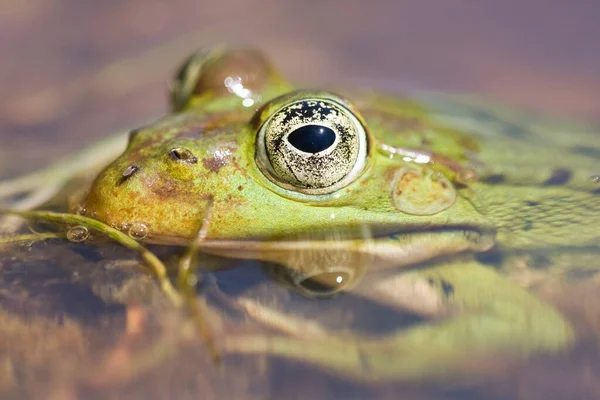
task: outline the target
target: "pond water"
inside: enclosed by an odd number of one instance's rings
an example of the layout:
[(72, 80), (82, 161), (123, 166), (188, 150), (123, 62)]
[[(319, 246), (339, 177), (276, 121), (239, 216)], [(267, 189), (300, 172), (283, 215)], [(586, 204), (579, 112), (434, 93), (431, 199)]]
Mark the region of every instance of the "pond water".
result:
[[(459, 189), (459, 202), (469, 203), (482, 215), (491, 215), (501, 246), (458, 261), (466, 266), (475, 260), (485, 272), (504, 277), (501, 281), (477, 280), (480, 268), (473, 268), (466, 287), (487, 286), (481, 290), (461, 290), (465, 273), (455, 279), (441, 265), (457, 261), (455, 254), (417, 260), (407, 274), (398, 274), (383, 261), (358, 263), (356, 287), (346, 293), (319, 299), (299, 295), (280, 268), (250, 260), (226, 259), (205, 254), (199, 257), (204, 272), (196, 290), (206, 302), (199, 312), (208, 336), (182, 311), (175, 309), (133, 252), (111, 241), (86, 244), (57, 239), (0, 248), (0, 396), (68, 398), (201, 398), (485, 399), (600, 398), (600, 372), (597, 256), (600, 250), (594, 221), (600, 218), (598, 190), (600, 122), (600, 52), (595, 52), (598, 10), (590, 1), (569, 5), (558, 2), (458, 2), (452, 7), (432, 2), (358, 2), (281, 3), (268, 1), (226, 2), (207, 6), (185, 1), (82, 4), (71, 0), (2, 4), (0, 54), (14, 62), (0, 65), (0, 179), (34, 171), (112, 132), (141, 125), (165, 113), (165, 82), (185, 54), (199, 47), (216, 43), (250, 44), (264, 50), (289, 79), (313, 87), (372, 88), (390, 93), (427, 91), (460, 92), (512, 104), (515, 109), (550, 116), (546, 123), (466, 97), (458, 101), (424, 97), (445, 122), (499, 148), (497, 152), (483, 152), (483, 164), (510, 166), (488, 176), (486, 186)], [(471, 292), (487, 308), (499, 304), (482, 298), (507, 295), (507, 303), (526, 292), (537, 300), (518, 302), (510, 315), (518, 318), (521, 308), (534, 307), (527, 318), (564, 316), (575, 340), (555, 351), (535, 351), (523, 361), (522, 352), (500, 347), (482, 355), (470, 351), (480, 342), (451, 341), (444, 349), (465, 347), (448, 358), (435, 356), (436, 346), (416, 342), (388, 348), (393, 360), (386, 359), (386, 347), (371, 346), (372, 351), (355, 349), (373, 338), (442, 325), (458, 309), (439, 310), (438, 298), (406, 277), (426, 277), (433, 270), (441, 276), (439, 289), (452, 300)], [(400, 232), (367, 223), (369, 240), (407, 241), (412, 254), (431, 234), (455, 247), (458, 242), (443, 227), (405, 228)], [(157, 245), (149, 247), (175, 272), (183, 249)], [(559, 335), (563, 325), (550, 323), (530, 348), (543, 348), (548, 337)], [(57, 226), (43, 222), (22, 227), (21, 232), (57, 232)], [(333, 229), (324, 236), (351, 240), (357, 233)], [(464, 232), (486, 233), (476, 221), (477, 230), (456, 222)], [(399, 366), (393, 374), (377, 372), (391, 364)], [(46, 208), (65, 209), (64, 197)], [(418, 369), (425, 368), (418, 380), (405, 377)], [(561, 117), (577, 121), (562, 126)], [(81, 186), (75, 181), (63, 194)], [(383, 361), (368, 360), (375, 352)], [(465, 117), (479, 122), (465, 126)], [(510, 195), (498, 188), (509, 184)], [(311, 258), (311, 251), (295, 254)], [(524, 289), (512, 295), (512, 286)], [(320, 282), (309, 287), (323, 289)], [(501, 289), (507, 280), (511, 289)]]

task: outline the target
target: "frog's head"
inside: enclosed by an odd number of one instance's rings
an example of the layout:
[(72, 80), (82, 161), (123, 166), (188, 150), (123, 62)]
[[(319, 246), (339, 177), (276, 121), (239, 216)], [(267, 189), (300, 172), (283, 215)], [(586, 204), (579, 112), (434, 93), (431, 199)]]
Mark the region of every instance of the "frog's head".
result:
[[(210, 204), (212, 210), (208, 228), (207, 243), (229, 243), (228, 256), (237, 250), (232, 240), (274, 239), (300, 242), (327, 243), (345, 240), (361, 255), (387, 251), (383, 241), (402, 233), (454, 231), (463, 239), (465, 230), (475, 231), (477, 216), (469, 202), (456, 198), (454, 185), (440, 173), (426, 172), (416, 164), (383, 151), (358, 110), (346, 99), (328, 92), (295, 90), (279, 76), (261, 54), (248, 50), (228, 51), (198, 52), (188, 60), (176, 76), (171, 96), (174, 113), (152, 124), (132, 132), (126, 151), (97, 176), (81, 208), (86, 214), (129, 233), (133, 237), (152, 243), (186, 244), (196, 236)], [(289, 256), (283, 261), (280, 249), (264, 244), (259, 258), (290, 264)], [(348, 246), (341, 251), (328, 248), (325, 252), (330, 263), (347, 256)], [(383, 238), (376, 247), (364, 247), (364, 236)], [(253, 253), (248, 245), (239, 245), (239, 257)], [(296, 264), (306, 264), (306, 257), (317, 257), (303, 251)]]

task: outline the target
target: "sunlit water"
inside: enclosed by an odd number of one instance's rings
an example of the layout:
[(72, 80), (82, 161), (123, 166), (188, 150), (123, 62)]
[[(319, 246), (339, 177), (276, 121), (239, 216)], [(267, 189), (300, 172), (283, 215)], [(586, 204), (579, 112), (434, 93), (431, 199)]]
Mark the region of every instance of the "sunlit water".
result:
[[(164, 78), (176, 61), (170, 59), (198, 46), (189, 42), (154, 64), (135, 58), (144, 49), (207, 25), (194, 36), (201, 44), (226, 41), (249, 42), (265, 47), (285, 71), (302, 80), (324, 84), (339, 81), (393, 91), (397, 88), (434, 88), (472, 91), (502, 98), (515, 104), (598, 120), (598, 56), (593, 51), (597, 34), (597, 7), (524, 4), (505, 2), (497, 8), (467, 4), (450, 10), (435, 6), (411, 6), (394, 2), (380, 8), (369, 6), (367, 11), (354, 3), (341, 10), (337, 4), (321, 4), (315, 21), (308, 18), (313, 7), (239, 5), (230, 8), (180, 2), (175, 7), (158, 4), (124, 7), (111, 6), (77, 7), (70, 1), (54, 1), (43, 7), (11, 8), (15, 16), (5, 18), (2, 33), (11, 39), (0, 44), (3, 57), (15, 61), (1, 66), (3, 88), (0, 177), (7, 177), (31, 170), (112, 131), (137, 124), (164, 112)], [(115, 244), (73, 244), (61, 239), (0, 250), (0, 396), (43, 398), (105, 398), (111, 395), (130, 398), (204, 398), (426, 399), (600, 399), (600, 359), (597, 336), (600, 329), (595, 257), (563, 278), (573, 280), (566, 292), (556, 293), (544, 286), (530, 285), (536, 295), (554, 305), (574, 323), (579, 342), (561, 355), (537, 355), (506, 370), (465, 383), (360, 383), (323, 368), (282, 358), (256, 355), (224, 355), (220, 366), (212, 362), (195, 330), (184, 327), (188, 320), (167, 306), (151, 276), (137, 262), (134, 255)], [(408, 312), (402, 312), (352, 291), (325, 299), (309, 299), (280, 284), (256, 262), (215, 261), (229, 270), (208, 273), (197, 289), (219, 315), (227, 316), (222, 325), (211, 327), (218, 335), (271, 334), (278, 328), (267, 328), (234, 303), (240, 299), (252, 300), (286, 316), (336, 332), (349, 330), (375, 336), (432, 322)], [(106, 68), (117, 75), (105, 74), (103, 68), (125, 57), (132, 57), (133, 71)], [(503, 254), (495, 252), (480, 257), (491, 268)], [(153, 248), (163, 259), (176, 249)], [(53, 228), (46, 225), (34, 228), (37, 232)], [(520, 278), (535, 279), (535, 273)]]

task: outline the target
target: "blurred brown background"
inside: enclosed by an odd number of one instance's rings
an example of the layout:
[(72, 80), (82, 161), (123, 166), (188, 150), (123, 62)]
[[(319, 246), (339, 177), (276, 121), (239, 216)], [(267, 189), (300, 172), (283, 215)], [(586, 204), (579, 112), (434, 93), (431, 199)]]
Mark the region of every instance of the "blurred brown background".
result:
[(106, 134), (161, 114), (165, 109), (165, 83), (171, 71), (186, 53), (200, 46), (226, 42), (256, 45), (264, 49), (291, 79), (314, 86), (320, 83), (371, 86), (393, 90), (408, 86), (420, 88), (475, 92), (519, 106), (580, 119), (600, 119), (600, 3), (596, 0), (478, 0), (295, 1), (221, 0), (210, 2), (178, 0), (118, 1), (46, 0), (0, 1), (0, 178), (41, 166)]

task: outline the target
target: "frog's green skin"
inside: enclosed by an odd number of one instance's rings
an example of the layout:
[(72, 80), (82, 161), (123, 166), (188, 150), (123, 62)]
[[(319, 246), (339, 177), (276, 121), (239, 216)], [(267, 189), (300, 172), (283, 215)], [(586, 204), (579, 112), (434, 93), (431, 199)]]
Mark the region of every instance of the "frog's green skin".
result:
[[(308, 342), (288, 337), (258, 337), (225, 344), (230, 351), (265, 352), (315, 363), (351, 377), (378, 380), (452, 378), (468, 376), (486, 358), (500, 355), (519, 360), (531, 354), (566, 350), (575, 337), (569, 323), (557, 312), (492, 268), (478, 263), (470, 254), (490, 250), (493, 246), (505, 253), (581, 252), (599, 246), (600, 198), (592, 175), (599, 170), (593, 153), (595, 132), (583, 128), (572, 131), (554, 124), (543, 125), (465, 100), (426, 95), (397, 99), (373, 93), (298, 91), (256, 53), (220, 50), (194, 56), (180, 74), (172, 93), (173, 113), (132, 133), (126, 150), (98, 176), (76, 211), (143, 238), (145, 242), (186, 245), (195, 237), (207, 207), (212, 204), (212, 216), (203, 250), (223, 256), (255, 258), (280, 264), (293, 274), (312, 274), (333, 264), (360, 272), (367, 265), (375, 269), (420, 266), (403, 272), (405, 281), (427, 286), (436, 306), (423, 315), (443, 320), (393, 333), (382, 338), (351, 339), (335, 335)], [(308, 195), (282, 188), (264, 175), (257, 164), (256, 137), (261, 125), (287, 101), (304, 98), (328, 99), (348, 107), (369, 130), (367, 163), (363, 172), (351, 183), (329, 194)], [(445, 176), (453, 191), (456, 187), (456, 199), (430, 215), (411, 215), (397, 208), (394, 201), (393, 179), (401, 168), (431, 169)], [(430, 156), (434, 163), (420, 164), (413, 158), (395, 154), (393, 149), (413, 149)], [(233, 94), (222, 84), (224, 77), (237, 75), (248, 92)], [(406, 302), (406, 308), (418, 311), (425, 292), (417, 290)], [(443, 190), (428, 180), (415, 194), (420, 195)], [(172, 150), (178, 149), (181, 160), (173, 156)], [(248, 107), (241, 102), (252, 99)]]

